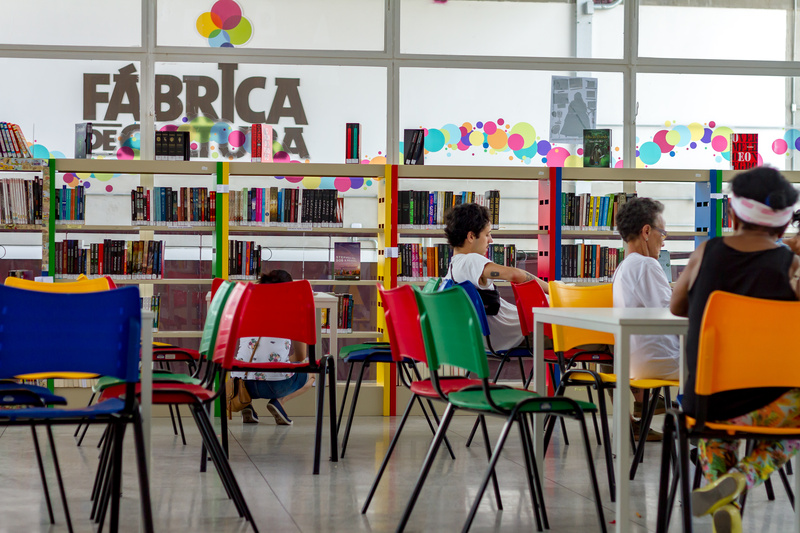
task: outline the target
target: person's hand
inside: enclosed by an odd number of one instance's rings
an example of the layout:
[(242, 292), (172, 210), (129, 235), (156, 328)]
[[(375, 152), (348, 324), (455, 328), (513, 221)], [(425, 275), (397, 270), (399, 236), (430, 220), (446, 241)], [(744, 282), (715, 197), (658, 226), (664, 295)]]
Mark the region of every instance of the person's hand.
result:
[(783, 243), (787, 245), (795, 254), (800, 255), (800, 233), (799, 233), (793, 237), (789, 238), (784, 238)]

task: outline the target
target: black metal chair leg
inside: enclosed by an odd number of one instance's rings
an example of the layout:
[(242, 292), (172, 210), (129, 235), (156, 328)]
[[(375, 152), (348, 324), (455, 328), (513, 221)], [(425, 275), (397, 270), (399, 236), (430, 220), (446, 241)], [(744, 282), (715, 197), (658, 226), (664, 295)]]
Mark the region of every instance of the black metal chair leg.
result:
[(332, 356), (327, 356), (328, 362), (327, 366), (328, 378), (329, 403), (330, 433), (330, 462), (338, 462), (339, 455), (338, 450), (338, 435), (334, 417), (336, 413), (336, 377), (335, 362)]
[(426, 478), (429, 472), (439, 447), (452, 419), (455, 410), (452, 404), (448, 404), (442, 418), (442, 421), (433, 440), (430, 445), (410, 498), (407, 504), (402, 517), (396, 529), (396, 533), (401, 533), (405, 529)]
[(629, 479), (634, 480), (639, 464), (644, 460), (644, 450), (647, 437), (658, 402), (658, 398), (660, 394), (660, 388), (655, 388), (650, 395), (645, 392), (645, 398), (651, 396), (650, 401), (643, 403), (643, 410), (646, 406), (645, 418), (640, 421), (640, 432), (638, 445), (634, 448), (635, 452), (633, 461), (631, 466)]
[(137, 410), (133, 415), (134, 419), (134, 437), (140, 493), (140, 505), (143, 517), (142, 529), (147, 533), (153, 533), (154, 529), (148, 471), (147, 467), (141, 416)]
[(792, 506), (793, 511), (795, 507), (794, 494), (788, 479), (785, 469), (785, 465), (778, 470), (781, 481), (787, 494), (787, 496)]
[(531, 467), (535, 489), (544, 526), (545, 529), (549, 529), (549, 520), (547, 516), (544, 498), (544, 492), (542, 488), (537, 463), (535, 457), (532, 436), (532, 425), (535, 421), (532, 416), (530, 423), (525, 415), (523, 415), (521, 423), (525, 431), (525, 438), (531, 459)]
[[(342, 439), (340, 456), (343, 458), (345, 455), (347, 443), (348, 442), (353, 420), (355, 416), (355, 412), (364, 374), (368, 367), (368, 363), (366, 364), (362, 364), (355, 387), (352, 401), (351, 402), (349, 414), (344, 434)], [(337, 431), (339, 426), (337, 424)]]
[(68, 530), (72, 533), (73, 529), (67, 500), (64, 487), (63, 480), (58, 459), (54, 440), (51, 427), (50, 425), (46, 425), (46, 429), (56, 473), (57, 480), (65, 513)]
[[(431, 411), (432, 416), (435, 422), (435, 425), (429, 422), (429, 426), (434, 436), (440, 423), (440, 422), (432, 401), (428, 398), (427, 402)], [(444, 436), (444, 442), (446, 447), (451, 458), (451, 459), (455, 460), (455, 455), (449, 440), (447, 436)], [(419, 397), (417, 397), (420, 407), (423, 408), (422, 399)]]
[(341, 403), (336, 426), (337, 432), (337, 436), (340, 429), (344, 411), (347, 399), (352, 375), (354, 368), (355, 363), (351, 362), (347, 364), (349, 364), (349, 368), (342, 400), (341, 399)]
[[(598, 389), (598, 405), (600, 413), (600, 419), (603, 435), (603, 446), (605, 455), (608, 480), (610, 493), (611, 502), (616, 502), (615, 482), (613, 463), (613, 457), (611, 447), (611, 443), (605, 399), (602, 389)], [(624, 460), (622, 457), (618, 460)]]
[(600, 497), (598, 480), (592, 455), (588, 431), (583, 413), (579, 413), (578, 419), (581, 429), (581, 433), (583, 438), (586, 458), (591, 480), (595, 503), (596, 511), (602, 533), (607, 533), (607, 527)]
[[(92, 405), (93, 402), (96, 395), (97, 394), (93, 391), (87, 404), (87, 407)], [(84, 423), (79, 423), (77, 426), (73, 435), (73, 437), (77, 437), (80, 430), (83, 424)]]
[(318, 376), (317, 389), (317, 401), (315, 417), (315, 438), (314, 447), (313, 474), (318, 476), (320, 468), (321, 440), (321, 436), (323, 420), (324, 398), (324, 391), (327, 374), (327, 361), (323, 358), (320, 362), (321, 371)]
[(231, 473), (223, 465), (227, 463), (227, 457), (216, 439), (213, 429), (208, 418), (199, 413), (200, 408), (190, 405), (189, 408), (202, 439), (206, 444), (212, 462), (229, 499), (233, 501), (240, 517), (244, 516), (244, 512), (242, 502), (238, 499), (233, 486), (231, 478)]
[(683, 515), (683, 519), (684, 533), (692, 532), (691, 493), (689, 479), (688, 464), (689, 466), (689, 449), (687, 436), (683, 428), (683, 424), (678, 423), (676, 428), (678, 433), (678, 457), (681, 465), (680, 484), (681, 500)]
[(178, 404), (177, 404), (173, 407), (175, 407), (175, 415), (177, 419), (179, 429), (182, 442), (182, 443), (185, 447), (186, 443), (186, 442), (184, 430)]
[[(487, 426), (485, 421), (485, 417), (481, 415), (479, 419), (482, 434), (484, 441), (484, 445), (486, 450), (487, 460), (491, 461), (491, 444), (489, 437)], [(502, 500), (496, 473), (492, 471), (492, 483), (495, 494), (496, 503), (498, 510), (503, 510)]]
[(178, 435), (178, 431), (177, 427), (173, 410), (173, 405), (169, 403), (168, 407), (171, 421), (173, 429), (173, 433), (176, 437)]
[(44, 469), (38, 437), (35, 426), (33, 424), (31, 427), (34, 447), (36, 454), (37, 463), (40, 475), (49, 517), (51, 524), (55, 524), (54, 516), (50, 496), (46, 477)]

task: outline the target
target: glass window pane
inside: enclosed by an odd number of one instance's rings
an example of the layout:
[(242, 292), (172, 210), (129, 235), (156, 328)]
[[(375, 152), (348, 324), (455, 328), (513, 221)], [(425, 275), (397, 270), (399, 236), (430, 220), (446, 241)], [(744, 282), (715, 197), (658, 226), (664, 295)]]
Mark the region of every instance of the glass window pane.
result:
[(0, 36), (0, 43), (15, 45), (114, 46), (128, 47), (141, 45), (141, 0), (71, 0), (67, 1), (49, 0), (27, 0), (23, 2), (11, 0), (0, 0), (0, 10), (3, 14), (3, 30)]
[(191, 132), (193, 159), (216, 159), (220, 158), (250, 160), (250, 125), (254, 123), (271, 124), (277, 143), (275, 151), (279, 160), (321, 163), (345, 163), (346, 123), (361, 123), (361, 161), (385, 162), (386, 144), (386, 68), (380, 67), (310, 66), (234, 64), (156, 63), (156, 129), (185, 129)]
[(638, 96), (637, 135), (637, 166), (671, 168), (731, 169), (730, 134), (735, 133), (758, 133), (759, 161), (783, 169), (791, 168), (791, 160), (796, 150), (794, 130), (786, 126), (791, 120), (786, 103), (788, 79), (779, 77), (667, 74), (642, 74), (637, 77)]
[[(714, 7), (678, 6), (668, 0), (652, 0), (639, 7), (639, 54), (643, 57), (657, 57), (750, 60), (789, 60), (788, 37), (791, 3), (786, 2), (769, 4), (753, 3), (753, 7)], [(734, 2), (745, 6), (748, 2)]]
[(216, 47), (318, 50), (366, 50), (379, 51), (384, 49), (384, 2), (380, 0), (294, 0), (290, 2), (278, 0), (226, 0), (222, 1), (171, 0), (158, 2), (157, 25), (157, 45), (162, 46)]
[(593, 14), (577, 15), (575, 2), (512, 2), (493, 0), (482, 1), (472, 0), (453, 2), (433, 2), (429, 0), (401, 0), (401, 52), (452, 55), (539, 57), (590, 57), (623, 58), (623, 8), (621, 4), (607, 9), (597, 6)]
[[(573, 109), (569, 97), (563, 103), (557, 102), (553, 111), (563, 116), (552, 117), (551, 104), (552, 76), (569, 76), (568, 72), (457, 69), (402, 68), (400, 72), (400, 139), (403, 143), (403, 129), (426, 128), (425, 164), (502, 166), (528, 164), (536, 166), (582, 166), (582, 143), (556, 141)], [(596, 79), (596, 88), (585, 92), (588, 101), (593, 97), (596, 102), (595, 128), (612, 129), (611, 147), (612, 165), (621, 165), (622, 127), (622, 75), (617, 73), (583, 73), (584, 77)], [(582, 138), (583, 124), (577, 130)]]
[(121, 144), (135, 142), (138, 149), (139, 93), (138, 84), (139, 62), (24, 59), (0, 59), (0, 72), (15, 72), (19, 79), (34, 80), (30, 83), (9, 83), (3, 88), (4, 96), (0, 101), (0, 114), (3, 120), (20, 125), (28, 143), (36, 142), (33, 153), (34, 157), (74, 158), (75, 124), (88, 121), (94, 124), (93, 153), (113, 158)]

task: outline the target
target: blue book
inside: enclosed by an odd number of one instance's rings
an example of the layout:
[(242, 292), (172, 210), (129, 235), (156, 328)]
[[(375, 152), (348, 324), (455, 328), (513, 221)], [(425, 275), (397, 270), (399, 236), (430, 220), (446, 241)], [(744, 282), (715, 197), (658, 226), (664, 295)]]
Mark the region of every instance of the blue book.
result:
[(68, 196), (68, 189), (66, 185), (63, 185), (62, 188), (61, 200), (61, 204), (60, 208), (61, 212), (60, 216), (61, 220), (67, 220), (66, 213), (66, 208)]
[(436, 210), (437, 206), (436, 197), (435, 193), (431, 192), (429, 193), (428, 210), (428, 225), (434, 225), (436, 222)]
[(608, 204), (609, 206), (608, 200), (609, 200), (607, 196), (601, 196), (601, 211), (599, 225), (603, 227), (607, 227), (607, 218)]
[(159, 187), (159, 196), (161, 200), (158, 213), (158, 221), (166, 221), (166, 187)]
[(278, 189), (278, 206), (279, 222), (284, 222), (284, 201), (283, 203), (284, 197), (284, 189)]

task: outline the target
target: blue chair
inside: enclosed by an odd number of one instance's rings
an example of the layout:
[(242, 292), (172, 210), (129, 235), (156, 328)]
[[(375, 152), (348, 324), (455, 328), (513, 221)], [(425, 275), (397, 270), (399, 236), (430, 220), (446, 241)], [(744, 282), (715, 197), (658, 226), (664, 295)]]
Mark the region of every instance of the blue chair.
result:
[[(113, 444), (110, 463), (110, 531), (118, 531), (124, 431), (129, 423), (133, 423), (136, 450), (143, 525), (145, 531), (153, 531), (153, 525), (148, 478), (146, 469), (141, 419), (134, 390), (138, 376), (141, 319), (138, 287), (129, 287), (113, 291), (76, 294), (64, 294), (28, 291), (0, 285), (0, 379), (8, 379), (18, 375), (45, 372), (80, 372), (114, 376), (124, 379), (128, 389), (124, 399), (110, 400), (86, 407), (68, 408), (47, 407), (42, 399), (29, 388), (11, 386), (4, 392), (13, 393), (20, 402), (35, 406), (0, 410), (0, 426), (45, 426), (51, 445), (53, 441), (51, 426), (55, 424), (99, 423), (111, 425)], [(57, 456), (53, 449), (53, 459), (59, 484), (62, 488), (62, 500), (70, 532), (72, 528)], [(71, 317), (76, 316), (91, 317), (91, 327), (77, 327)]]

